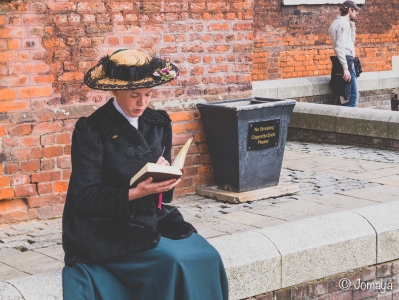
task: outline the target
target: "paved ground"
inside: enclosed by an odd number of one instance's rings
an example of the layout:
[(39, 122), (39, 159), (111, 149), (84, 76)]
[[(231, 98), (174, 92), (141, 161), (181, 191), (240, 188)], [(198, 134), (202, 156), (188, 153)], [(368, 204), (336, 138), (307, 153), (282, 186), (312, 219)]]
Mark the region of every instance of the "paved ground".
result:
[[(288, 142), (286, 148), (280, 182), (297, 183), (300, 187), (300, 191), (294, 195), (242, 204), (226, 204), (196, 195), (189, 195), (173, 202), (180, 209), (187, 221), (192, 222), (201, 234), (207, 238), (271, 226), (313, 216), (332, 213), (397, 200), (399, 196), (399, 157), (397, 152), (354, 147)], [(32, 221), (15, 225), (1, 225), (0, 230), (0, 281), (57, 269), (63, 267), (63, 253), (61, 245), (61, 218), (47, 221)]]

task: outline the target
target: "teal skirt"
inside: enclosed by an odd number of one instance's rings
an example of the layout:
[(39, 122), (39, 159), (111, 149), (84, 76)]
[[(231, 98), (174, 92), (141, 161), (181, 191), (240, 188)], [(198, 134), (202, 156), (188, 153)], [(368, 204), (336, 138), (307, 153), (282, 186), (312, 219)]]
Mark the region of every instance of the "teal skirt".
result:
[(93, 299), (101, 299), (106, 300), (110, 299), (159, 300), (202, 300), (206, 299), (219, 300), (228, 300), (228, 283), (223, 264), (219, 254), (204, 238), (194, 232), (189, 238), (178, 240), (162, 238), (157, 246), (144, 252), (128, 254), (104, 262), (93, 264), (77, 263), (71, 266), (65, 266), (63, 270), (63, 290), (64, 300)]

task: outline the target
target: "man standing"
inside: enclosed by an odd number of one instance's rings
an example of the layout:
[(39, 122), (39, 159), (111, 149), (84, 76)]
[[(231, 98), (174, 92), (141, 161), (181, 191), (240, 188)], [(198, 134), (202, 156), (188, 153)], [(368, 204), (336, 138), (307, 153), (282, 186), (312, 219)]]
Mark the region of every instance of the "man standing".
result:
[[(345, 1), (340, 7), (341, 16), (339, 16), (334, 20), (329, 29), (329, 32), (336, 57), (330, 57), (333, 63), (332, 80), (332, 84), (337, 95), (339, 95), (339, 104), (346, 106), (355, 107), (357, 103), (358, 99), (356, 80), (356, 73), (354, 65), (355, 57), (355, 48), (354, 44), (356, 32), (355, 20), (360, 9), (353, 1)], [(336, 80), (333, 77), (338, 75), (340, 78)]]

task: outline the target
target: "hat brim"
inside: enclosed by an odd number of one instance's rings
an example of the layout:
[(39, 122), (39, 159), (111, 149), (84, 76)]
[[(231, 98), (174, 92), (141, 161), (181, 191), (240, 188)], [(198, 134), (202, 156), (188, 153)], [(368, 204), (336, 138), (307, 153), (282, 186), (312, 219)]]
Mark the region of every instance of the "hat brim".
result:
[[(143, 79), (135, 81), (127, 81), (119, 79), (113, 79), (106, 76), (104, 72), (101, 64), (97, 64), (86, 73), (84, 77), (84, 83), (89, 87), (93, 89), (102, 90), (126, 90), (142, 88), (146, 88), (158, 86), (170, 82), (175, 78), (171, 78), (166, 80), (162, 80), (156, 77), (147, 77)], [(170, 63), (173, 71), (178, 72), (178, 68), (174, 64)]]

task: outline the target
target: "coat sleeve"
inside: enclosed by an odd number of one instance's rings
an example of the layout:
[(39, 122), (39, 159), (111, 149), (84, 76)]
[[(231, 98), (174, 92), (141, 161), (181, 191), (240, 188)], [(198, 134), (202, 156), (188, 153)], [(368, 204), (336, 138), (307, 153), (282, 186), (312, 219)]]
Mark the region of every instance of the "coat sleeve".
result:
[(98, 125), (88, 118), (80, 118), (76, 124), (75, 129), (73, 133), (71, 154), (72, 160), (72, 172), (70, 186), (72, 192), (76, 209), (82, 213), (99, 217), (104, 217), (122, 219), (128, 217), (128, 186), (118, 188), (105, 186), (103, 182), (103, 146)]
[(345, 49), (347, 41), (346, 38), (348, 34), (348, 30), (350, 30), (349, 24), (347, 24), (343, 22), (341, 22), (338, 27), (336, 31), (335, 51), (338, 58), (342, 66), (343, 70), (348, 70), (348, 66), (345, 53)]

